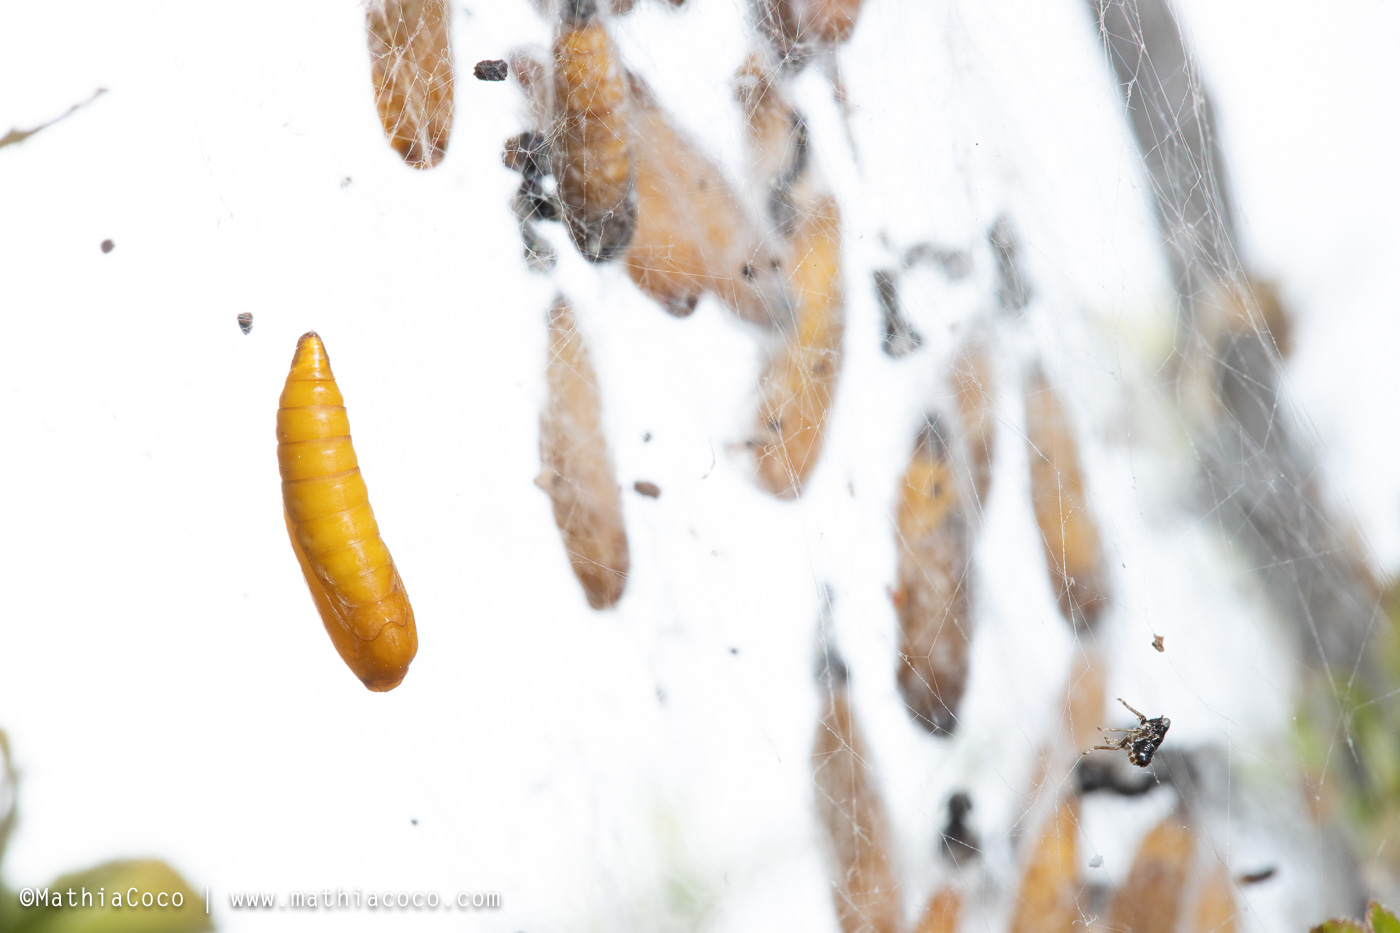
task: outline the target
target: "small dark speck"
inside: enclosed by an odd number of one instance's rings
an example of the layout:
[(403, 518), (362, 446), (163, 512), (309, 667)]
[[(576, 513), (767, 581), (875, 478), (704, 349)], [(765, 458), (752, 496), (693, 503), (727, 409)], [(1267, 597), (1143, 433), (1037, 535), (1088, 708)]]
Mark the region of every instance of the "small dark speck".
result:
[(411, 818), (410, 822), (411, 822), (412, 825), (417, 826), (419, 821), (415, 818)]
[(249, 334), (253, 325), (253, 315), (249, 312), (242, 312), (237, 317), (237, 321), (243, 334)]
[(652, 434), (649, 432), (645, 432), (642, 439), (644, 443), (649, 443), (652, 439)]
[(739, 654), (739, 649), (736, 647), (729, 647), (729, 651), (731, 655), (736, 656)]
[(102, 253), (106, 254), (111, 252), (114, 248), (115, 245), (112, 239), (105, 239), (101, 242), (100, 246)]
[(1158, 635), (1154, 635), (1152, 646), (1157, 652), (1164, 652), (1164, 636)]
[(352, 182), (352, 178), (349, 176), (345, 176), (340, 183), (340, 188), (344, 189), (349, 186)]
[(1243, 884), (1251, 884), (1260, 883), (1269, 880), (1275, 875), (1277, 870), (1275, 866), (1271, 866), (1261, 870), (1241, 875), (1238, 880)]
[(477, 63), (474, 68), (474, 76), (479, 80), (496, 82), (505, 80), (508, 75), (508, 63), (503, 60), (484, 60)]
[(640, 494), (654, 499), (659, 498), (661, 491), (659, 487), (655, 484), (644, 480), (639, 480), (634, 483), (634, 490)]

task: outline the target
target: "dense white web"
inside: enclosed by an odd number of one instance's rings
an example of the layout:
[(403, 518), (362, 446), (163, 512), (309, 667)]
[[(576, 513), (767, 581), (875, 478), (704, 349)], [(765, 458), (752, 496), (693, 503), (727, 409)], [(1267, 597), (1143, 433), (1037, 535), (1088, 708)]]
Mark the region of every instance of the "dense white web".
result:
[[(0, 656), (0, 715), (18, 771), (19, 818), (0, 873), (7, 893), (119, 855), (158, 855), (212, 893), (219, 928), (454, 926), (448, 914), (246, 914), (227, 905), (232, 890), (499, 890), (504, 906), (470, 918), (489, 930), (917, 930), (932, 896), (958, 907), (957, 929), (1295, 929), (1397, 893), (1392, 849), (1394, 677), (1384, 590), (1398, 487), (1337, 459), (1385, 461), (1379, 406), (1324, 387), (1372, 385), (1348, 345), (1381, 342), (1379, 278), (1306, 243), (1313, 226), (1339, 235), (1321, 197), (1293, 196), (1279, 176), (1313, 177), (1320, 156), (1271, 145), (1250, 96), (1278, 59), (1256, 46), (1267, 25), (1305, 49), (1312, 11), (1128, 0), (1001, 4), (865, 0), (848, 42), (816, 42), (815, 2), (774, 3), (798, 22), (796, 43), (773, 43), (747, 0), (640, 1), (602, 16), (634, 106), (629, 123), (644, 252), (590, 263), (566, 230), (553, 52), (557, 9), (524, 1), (450, 6), (455, 82), (452, 118), (404, 132), (442, 161), (410, 171), (380, 131), (363, 14), (266, 2), (230, 18), (156, 2), (114, 20), (98, 6), (50, 83), (19, 80), (40, 53), (1, 66), (0, 128), (38, 126), (103, 86), (89, 106), (0, 150), (0, 254), (13, 259), (0, 429), (11, 441), (6, 649)], [(400, 689), (368, 697), (327, 646), (279, 521), (271, 420), (296, 334), (316, 328), (334, 360), (375, 511), (418, 615), (420, 652)], [(1117, 700), (1172, 722), (1148, 769), (1088, 747), (1139, 722)], [(1346, 243), (1371, 239), (1398, 199), (1357, 182), (1337, 196), (1358, 218)], [(535, 131), (554, 162), (531, 186), (500, 164), (503, 142)], [(1316, 53), (1342, 74), (1378, 40), (1324, 34)], [(1137, 891), (1144, 852), (1180, 869), (1179, 890)], [(1341, 339), (1326, 328), (1327, 288), (1362, 295)], [(549, 329), (556, 294), (566, 297), (587, 365)], [(479, 59), (510, 59), (516, 82), (472, 80)], [(1376, 96), (1377, 83), (1318, 77), (1316, 87)], [(911, 649), (900, 624), (922, 611), (934, 633)], [(625, 586), (584, 594), (580, 563)], [(1317, 109), (1281, 77), (1301, 119)], [(550, 366), (584, 378), (560, 390)], [(534, 60), (535, 97), (517, 80)]]

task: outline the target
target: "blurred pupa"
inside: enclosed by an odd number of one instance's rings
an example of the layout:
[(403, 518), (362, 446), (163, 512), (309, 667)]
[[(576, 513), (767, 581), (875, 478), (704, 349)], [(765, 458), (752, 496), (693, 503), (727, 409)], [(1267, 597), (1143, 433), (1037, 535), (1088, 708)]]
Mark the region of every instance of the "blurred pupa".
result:
[(957, 724), (957, 713), (968, 679), (971, 626), (969, 575), (971, 539), (963, 493), (952, 469), (946, 423), (936, 416), (929, 416), (918, 436), (903, 478), (896, 510), (897, 541), (897, 587), (894, 597), (899, 624), (897, 682), (906, 705), (913, 719), (933, 734), (952, 734)]
[(603, 431), (601, 402), (589, 353), (567, 301), (560, 295), (549, 310), (549, 356), (546, 370), (548, 395), (540, 426), (542, 472), (536, 481), (552, 498), (554, 516), (574, 570), (593, 609), (604, 609), (616, 603), (625, 589), (630, 562), (627, 537), (622, 515), (621, 494)]
[(902, 901), (891, 855), (891, 833), (865, 739), (853, 712), (847, 687), (847, 669), (834, 650), (817, 678), (823, 711), (815, 735), (812, 758), (818, 815), (834, 855), (833, 899), (842, 933), (897, 933), (902, 927)]
[(1107, 581), (1098, 526), (1090, 509), (1076, 441), (1061, 401), (1037, 365), (1028, 376), (1025, 389), (1026, 434), (1028, 438), (1032, 505), (1044, 548), (1050, 580), (1063, 615), (1076, 630), (1093, 628), (1107, 602)]
[(797, 497), (821, 454), (841, 369), (845, 326), (845, 308), (840, 279), (840, 213), (834, 200), (825, 196), (798, 216), (796, 229), (789, 244), (791, 252), (784, 264), (794, 305), (792, 328), (778, 332), (783, 342), (768, 365), (760, 383), (760, 402), (754, 446), (757, 462), (757, 480), (766, 491), (783, 498)]
[(376, 107), (389, 143), (412, 168), (426, 169), (437, 165), (444, 156), (452, 128), (454, 95), (452, 51), (450, 37), (450, 8), (447, 0), (369, 0), (366, 16)]

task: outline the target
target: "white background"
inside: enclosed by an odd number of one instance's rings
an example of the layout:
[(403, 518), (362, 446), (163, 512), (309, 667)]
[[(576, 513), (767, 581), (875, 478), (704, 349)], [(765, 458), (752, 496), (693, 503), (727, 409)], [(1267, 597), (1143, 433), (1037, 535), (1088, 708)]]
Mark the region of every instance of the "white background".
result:
[[(792, 88), (812, 127), (817, 162), (843, 204), (849, 323), (846, 366), (825, 455), (802, 502), (780, 503), (756, 490), (744, 450), (765, 344), (708, 299), (689, 320), (671, 320), (613, 269), (587, 267), (551, 229), (562, 258), (554, 282), (524, 271), (499, 147), (526, 119), (515, 88), (472, 80), (470, 64), (550, 37), (528, 0), (454, 6), (458, 112), (447, 159), (431, 173), (409, 171), (384, 142), (373, 107), (362, 9), (354, 4), (24, 3), (1, 1), (0, 130), (38, 124), (105, 86), (93, 105), (0, 155), (0, 476), (0, 717), (21, 772), (21, 822), (3, 868), (12, 888), (119, 855), (159, 855), (214, 895), (221, 928), (462, 926), (444, 915), (236, 915), (220, 903), (230, 891), (327, 888), (501, 892), (505, 908), (471, 917), (480, 930), (835, 930), (808, 758), (820, 700), (811, 678), (821, 586), (835, 592), (835, 624), (895, 827), (911, 906), (941, 872), (932, 842), (950, 789), (973, 792), (993, 892), (1015, 887), (1011, 830), (1034, 798), (1032, 753), (1054, 729), (1075, 641), (1055, 611), (1028, 507), (1015, 382), (1006, 387), (997, 475), (979, 548), (973, 678), (957, 739), (940, 744), (910, 724), (893, 685), (893, 495), (898, 474), (957, 327), (990, 307), (992, 270), (981, 236), (1003, 210), (1017, 221), (1038, 300), (1005, 339), (1004, 372), (1040, 355), (1078, 422), (1119, 598), (1102, 631), (1111, 694), (1173, 717), (1172, 742), (1223, 747), (1242, 786), (1287, 787), (1298, 778), (1287, 727), (1296, 658), (1244, 568), (1225, 559), (1213, 525), (1183, 507), (1195, 463), (1152, 380), (1171, 341), (1174, 311), (1141, 169), (1095, 27), (1082, 2), (868, 2), (854, 40), (838, 55), (852, 98), (851, 149), (828, 83), (811, 69)], [(1391, 56), (1400, 10), (1380, 0), (1317, 4), (1184, 0), (1179, 6), (1214, 97), (1249, 260), (1279, 282), (1296, 319), (1298, 349), (1284, 382), (1311, 420), (1338, 513), (1354, 516), (1386, 572), (1400, 564), (1400, 479), (1393, 431), (1397, 182)], [(274, 452), (273, 413), (297, 335), (319, 330), (344, 392), (373, 505), (417, 610), (421, 649), (403, 686), (387, 696), (365, 692), (329, 646), (285, 538)], [(558, 287), (573, 298), (594, 353), (631, 541), (633, 577), (616, 611), (590, 612), (571, 573), (536, 475), (547, 305)], [(677, 120), (742, 177), (741, 117), (727, 84), (752, 42), (739, 0), (693, 0), (680, 12), (645, 1), (616, 28), (626, 61), (649, 79)], [(973, 250), (976, 272), (961, 284), (911, 273), (905, 300), (930, 346), (903, 362), (884, 358), (868, 270), (922, 239)], [(1250, 889), (1246, 917), (1267, 930), (1318, 920), (1329, 907), (1322, 870), (1304, 854), (1280, 881)], [(1136, 837), (1161, 809), (1087, 812), (1085, 850), (1121, 881)], [(1211, 844), (1233, 871), (1287, 858), (1241, 819)], [(655, 502), (630, 492), (638, 478), (661, 486)]]

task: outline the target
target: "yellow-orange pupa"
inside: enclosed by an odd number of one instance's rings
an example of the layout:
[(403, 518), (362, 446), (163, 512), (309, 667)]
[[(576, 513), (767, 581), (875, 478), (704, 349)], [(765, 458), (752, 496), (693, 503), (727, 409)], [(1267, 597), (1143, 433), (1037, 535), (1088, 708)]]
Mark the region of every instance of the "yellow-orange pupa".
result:
[(374, 691), (389, 691), (401, 683), (418, 648), (413, 610), (390, 553), (381, 539), (352, 444), (345, 407), (321, 339), (313, 331), (300, 338), (280, 401), (277, 417), (278, 458), (281, 475), (285, 518), (292, 546), (326, 629), (340, 656), (365, 686)]

